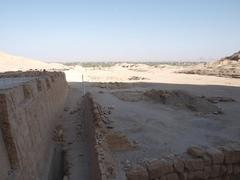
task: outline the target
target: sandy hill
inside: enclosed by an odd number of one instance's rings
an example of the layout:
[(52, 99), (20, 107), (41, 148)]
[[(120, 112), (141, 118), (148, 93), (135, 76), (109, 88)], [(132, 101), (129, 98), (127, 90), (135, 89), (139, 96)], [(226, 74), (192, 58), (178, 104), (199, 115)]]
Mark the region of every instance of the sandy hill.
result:
[(22, 70), (24, 71), (32, 69), (32, 70), (36, 69), (41, 70), (45, 69), (48, 70), (59, 70), (66, 69), (66, 66), (56, 63), (48, 63), (40, 61), (27, 58), (24, 57), (14, 56), (6, 53), (0, 52), (0, 71), (2, 72), (9, 71), (13, 71)]

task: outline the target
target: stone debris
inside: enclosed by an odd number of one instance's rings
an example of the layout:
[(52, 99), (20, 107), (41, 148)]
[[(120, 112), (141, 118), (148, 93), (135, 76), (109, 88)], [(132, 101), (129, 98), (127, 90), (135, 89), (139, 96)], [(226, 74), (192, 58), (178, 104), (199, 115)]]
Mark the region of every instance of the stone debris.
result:
[[(131, 179), (129, 175), (134, 174), (134, 180), (147, 172), (148, 174), (148, 180), (156, 180), (154, 179), (163, 180), (225, 180), (240, 180), (240, 148), (239, 144), (229, 144), (225, 146), (217, 148), (205, 148), (193, 145), (188, 148), (186, 153), (181, 156), (172, 156), (168, 159), (160, 159), (148, 160), (144, 162), (145, 166), (141, 166), (141, 168), (135, 169), (129, 168), (126, 174), (128, 180)], [(144, 176), (145, 179), (147, 176)]]

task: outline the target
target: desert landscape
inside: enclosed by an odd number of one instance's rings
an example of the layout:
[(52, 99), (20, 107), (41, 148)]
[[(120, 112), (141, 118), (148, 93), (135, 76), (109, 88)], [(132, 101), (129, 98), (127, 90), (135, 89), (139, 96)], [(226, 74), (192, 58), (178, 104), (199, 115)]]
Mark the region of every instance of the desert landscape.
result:
[[(54, 179), (73, 180), (82, 179), (151, 180), (155, 179), (174, 180), (212, 180), (223, 179), (238, 180), (240, 176), (240, 115), (239, 111), (240, 103), (240, 51), (232, 55), (213, 62), (195, 63), (186, 62), (150, 63), (129, 62), (103, 63), (47, 63), (4, 53), (0, 53), (0, 77), (1, 113), (5, 112), (4, 97), (7, 97), (8, 118), (1, 118), (1, 131), (0, 166), (2, 170), (0, 174), (0, 179)], [(34, 150), (28, 156), (25, 152), (30, 145), (25, 142), (33, 143)], [(20, 108), (23, 104), (30, 108), (29, 112)], [(42, 117), (45, 108), (51, 109), (46, 116)], [(48, 159), (44, 165), (40, 162), (44, 158)], [(29, 101), (33, 104), (29, 107), (25, 101)], [(16, 131), (16, 123), (22, 131)], [(43, 152), (48, 152), (49, 158), (45, 157)], [(38, 100), (42, 104), (38, 107)], [(48, 127), (47, 132), (43, 127)], [(25, 100), (21, 101), (22, 95)]]

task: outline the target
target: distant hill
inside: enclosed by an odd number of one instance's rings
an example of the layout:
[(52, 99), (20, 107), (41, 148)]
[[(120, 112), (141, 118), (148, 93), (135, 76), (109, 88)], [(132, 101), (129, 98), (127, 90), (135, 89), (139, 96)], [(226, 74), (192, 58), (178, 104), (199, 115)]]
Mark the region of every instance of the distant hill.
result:
[(237, 52), (230, 56), (228, 56), (216, 61), (203, 64), (194, 66), (191, 66), (191, 67), (179, 72), (180, 73), (192, 74), (209, 75), (224, 77), (239, 78), (240, 78), (240, 51)]
[(48, 70), (59, 70), (66, 69), (66, 66), (56, 63), (48, 63), (37, 60), (35, 60), (23, 57), (15, 56), (11, 55), (6, 53), (0, 52), (0, 70), (1, 72), (12, 71), (23, 70), (21, 71), (31, 70), (29, 69), (34, 70), (36, 69), (41, 70), (45, 69)]
[(239, 61), (240, 61), (240, 51), (237, 52), (230, 56), (223, 59), (224, 60), (225, 59), (226, 60)]

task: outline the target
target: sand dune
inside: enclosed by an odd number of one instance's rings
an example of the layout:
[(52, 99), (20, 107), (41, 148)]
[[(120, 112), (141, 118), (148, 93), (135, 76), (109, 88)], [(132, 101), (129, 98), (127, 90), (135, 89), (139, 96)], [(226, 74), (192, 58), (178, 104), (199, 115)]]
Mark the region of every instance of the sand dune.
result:
[(11, 55), (6, 53), (0, 52), (0, 70), (1, 72), (10, 71), (15, 71), (20, 70), (24, 71), (32, 69), (36, 69), (40, 70), (44, 69), (49, 70), (55, 70), (64, 69), (67, 67), (63, 65), (56, 63), (48, 63), (23, 57), (15, 56)]

